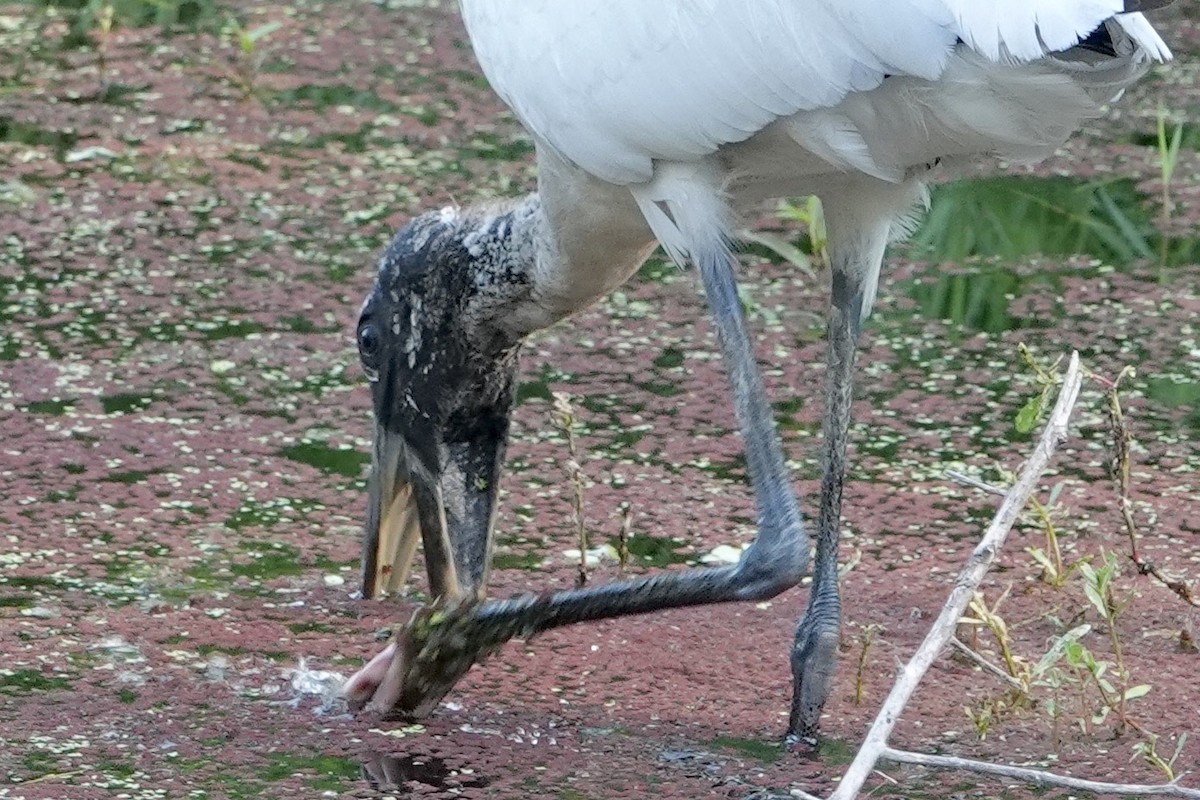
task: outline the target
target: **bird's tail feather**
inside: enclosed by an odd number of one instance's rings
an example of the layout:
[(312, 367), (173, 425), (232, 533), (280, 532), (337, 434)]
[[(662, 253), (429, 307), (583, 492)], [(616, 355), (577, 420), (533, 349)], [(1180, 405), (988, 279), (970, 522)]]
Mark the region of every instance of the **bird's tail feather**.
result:
[(733, 230), (733, 215), (724, 193), (723, 178), (716, 165), (704, 161), (685, 164), (673, 162), (656, 163), (654, 179), (647, 183), (630, 186), (631, 191), (651, 229), (671, 259), (681, 267), (696, 259), (700, 252), (731, 252), (730, 244)]
[(1113, 22), (1151, 59), (1158, 62), (1168, 62), (1174, 57), (1168, 46), (1144, 15), (1140, 13), (1121, 14), (1113, 18)]

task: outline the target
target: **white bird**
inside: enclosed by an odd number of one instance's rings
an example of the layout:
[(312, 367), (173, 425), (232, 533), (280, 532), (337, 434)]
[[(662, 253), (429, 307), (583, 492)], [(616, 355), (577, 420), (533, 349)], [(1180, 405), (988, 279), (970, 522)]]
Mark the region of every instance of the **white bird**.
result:
[[(380, 261), (378, 279), (363, 308), (357, 335), (364, 367), (372, 379), (377, 427), (364, 570), (364, 595), (397, 589), (407, 577), (419, 530), (423, 539), (432, 595), (444, 604), (467, 598), (477, 640), (456, 642), (463, 655), (453, 666), (394, 643), (348, 682), (344, 692), (353, 704), (384, 712), (426, 713), (448, 691), (474, 655), (508, 636), (589, 619), (704, 603), (768, 598), (797, 584), (808, 568), (808, 542), (738, 302), (731, 245), (738, 211), (763, 198), (817, 194), (824, 205), (832, 279), (822, 481), (811, 595), (791, 652), (794, 683), (788, 738), (811, 741), (831, 685), (840, 627), (836, 555), (856, 341), (876, 291), (885, 244), (909, 227), (935, 166), (950, 170), (982, 157), (1029, 162), (1048, 156), (1083, 123), (1170, 52), (1140, 11), (1164, 2), (1121, 0), (460, 0), (464, 19), (483, 73), (537, 142), (538, 192), (514, 203), (420, 215), (398, 234)], [(479, 603), (487, 581), (496, 500), (520, 345), (526, 337), (582, 309), (629, 279), (658, 242), (677, 264), (697, 267), (723, 348), (758, 509), (758, 536), (736, 564), (494, 603)]]

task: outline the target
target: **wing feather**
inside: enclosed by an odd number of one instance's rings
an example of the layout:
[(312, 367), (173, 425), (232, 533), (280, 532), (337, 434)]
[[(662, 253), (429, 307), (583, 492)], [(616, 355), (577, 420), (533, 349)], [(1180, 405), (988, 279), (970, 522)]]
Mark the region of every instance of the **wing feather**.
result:
[[(547, 145), (592, 174), (617, 184), (643, 183), (653, 178), (655, 160), (693, 161), (724, 145), (745, 140), (776, 120), (804, 111), (833, 108), (850, 93), (873, 90), (888, 75), (905, 75), (933, 80), (940, 76), (960, 40), (992, 61), (1025, 61), (1070, 47), (1125, 7), (1121, 0), (807, 0), (460, 0), (476, 55), (490, 82), (543, 147)], [(1123, 26), (1157, 58), (1165, 52), (1153, 50), (1154, 30), (1136, 13)]]

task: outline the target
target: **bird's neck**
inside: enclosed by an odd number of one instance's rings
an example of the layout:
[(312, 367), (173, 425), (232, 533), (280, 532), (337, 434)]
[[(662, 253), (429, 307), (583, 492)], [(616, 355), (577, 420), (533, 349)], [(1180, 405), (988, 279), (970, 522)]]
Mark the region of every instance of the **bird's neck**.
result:
[(479, 318), (498, 339), (517, 342), (589, 306), (631, 278), (651, 251), (655, 242), (627, 189), (606, 184), (582, 197), (576, 192), (565, 192), (542, 179), (541, 190), (507, 206), (475, 209), (465, 214), (472, 219), (464, 228), (463, 244), (473, 260), (479, 299)]
[(477, 206), (454, 214), (461, 251), (465, 254), (465, 276), (469, 297), (466, 319), (472, 336), (485, 349), (507, 349), (517, 345), (531, 334), (554, 323), (537, 304), (535, 281), (539, 237), (542, 226), (540, 205), (535, 194), (521, 200), (506, 204)]

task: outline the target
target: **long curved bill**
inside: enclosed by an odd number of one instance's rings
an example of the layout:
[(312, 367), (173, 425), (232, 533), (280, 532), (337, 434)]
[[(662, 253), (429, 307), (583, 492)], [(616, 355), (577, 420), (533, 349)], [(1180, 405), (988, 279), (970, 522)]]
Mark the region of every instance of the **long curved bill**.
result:
[(403, 435), (376, 425), (363, 560), (363, 597), (368, 598), (399, 592), (409, 577), (418, 538), (422, 541), (431, 599), (483, 595), (488, 576), (499, 476), (504, 447), (503, 430), (498, 436), (478, 435), (439, 447), (441, 468), (430, 472), (413, 454)]
[[(448, 608), (466, 608), (483, 597), (488, 579), (500, 474), (507, 432), (507, 417), (502, 413), (480, 413), (469, 421), (452, 426), (458, 437), (446, 442), (442, 431), (423, 429), (414, 432), (424, 438), (415, 445), (383, 424), (376, 425), (363, 562), (363, 596), (367, 598), (400, 591), (409, 574), (418, 538), (422, 540), (432, 602), (425, 610), (426, 615), (441, 613)], [(475, 653), (429, 675), (420, 674), (428, 664), (414, 656), (405, 628), (391, 644), (348, 680), (341, 692), (352, 709), (408, 717), (428, 714), (471, 664)], [(435, 471), (422, 466), (434, 461), (440, 465)], [(427, 458), (417, 457), (418, 448)]]

